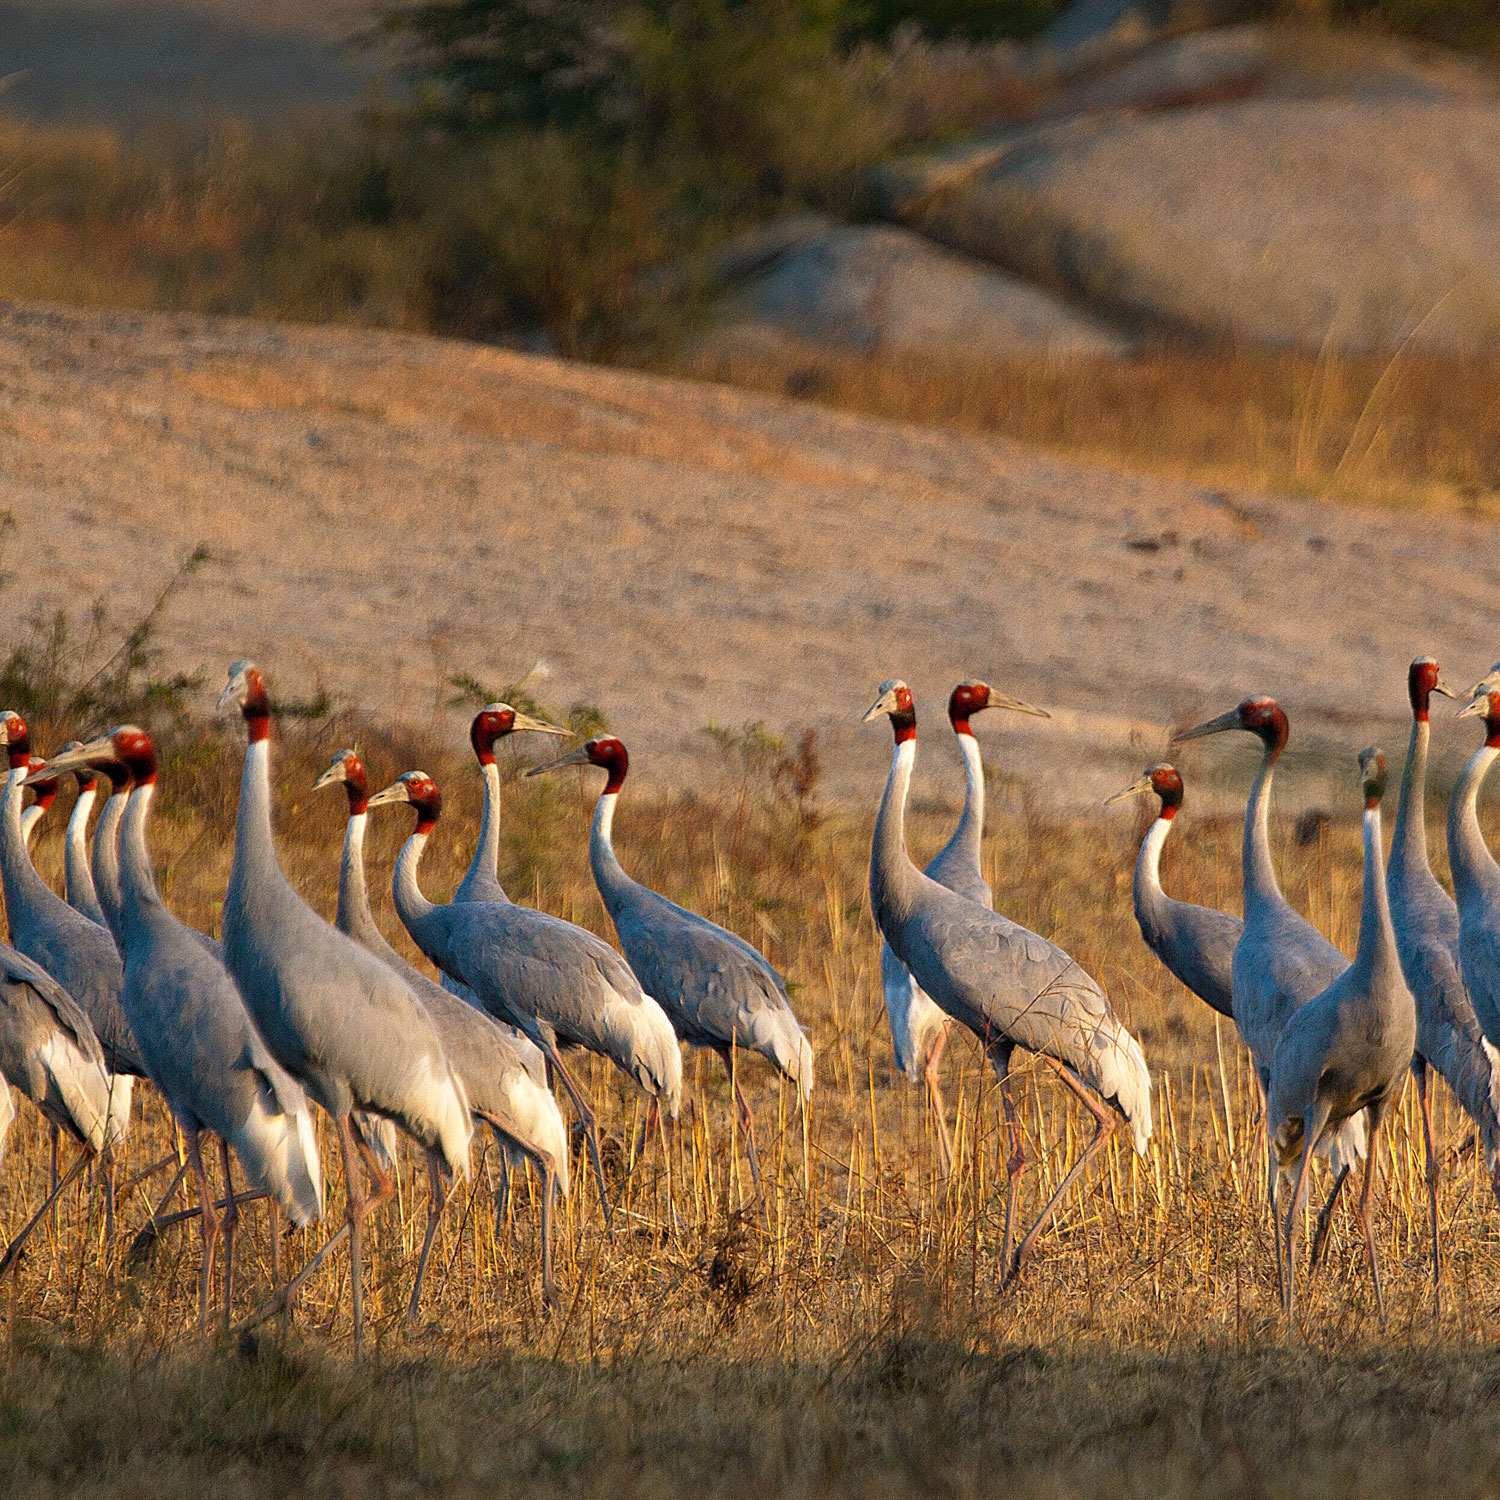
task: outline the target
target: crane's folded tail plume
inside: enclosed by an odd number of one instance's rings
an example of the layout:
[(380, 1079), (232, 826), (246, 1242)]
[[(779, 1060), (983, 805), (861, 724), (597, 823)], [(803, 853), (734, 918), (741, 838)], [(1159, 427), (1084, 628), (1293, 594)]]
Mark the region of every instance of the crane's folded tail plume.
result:
[(304, 1100), (291, 1109), (279, 1095), (273, 1073), (256, 1068), (256, 1093), (245, 1116), (231, 1134), (230, 1143), (253, 1186), (270, 1194), (297, 1228), (321, 1218), (323, 1201), (321, 1168), (311, 1116)]

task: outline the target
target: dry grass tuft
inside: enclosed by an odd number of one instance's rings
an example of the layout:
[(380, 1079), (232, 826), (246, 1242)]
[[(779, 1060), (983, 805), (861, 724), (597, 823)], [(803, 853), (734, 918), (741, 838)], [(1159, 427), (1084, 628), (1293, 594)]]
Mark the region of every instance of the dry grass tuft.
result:
[(1209, 483), (1310, 495), (1333, 500), (1500, 514), (1500, 403), (1494, 366), (1405, 353), (1393, 359), (1244, 350), (1194, 351), (1163, 349), (1126, 360), (1055, 356), (996, 362), (885, 353), (843, 355), (796, 349), (709, 349), (665, 364), (665, 371), (814, 400), (871, 415), (994, 433), (1032, 445), (1123, 467)]
[[(1014, 1296), (996, 1290), (1006, 1154), (993, 1082), (965, 1037), (949, 1047), (946, 1080), (961, 1172), (944, 1182), (917, 1092), (893, 1076), (865, 886), (868, 820), (807, 809), (728, 770), (722, 787), (655, 802), (624, 800), (615, 835), (624, 860), (643, 880), (747, 934), (784, 970), (819, 1057), (806, 1181), (797, 1111), (757, 1060), (742, 1071), (761, 1124), (766, 1201), (754, 1203), (718, 1061), (689, 1061), (683, 1117), (667, 1154), (654, 1143), (625, 1188), (613, 1244), (605, 1236), (584, 1157), (559, 1229), (563, 1308), (549, 1315), (539, 1297), (532, 1183), (500, 1220), (482, 1167), (443, 1224), (420, 1326), (402, 1323), (424, 1212), (421, 1164), (407, 1159), (399, 1198), (370, 1234), (372, 1359), (348, 1366), (346, 1262), (336, 1259), (303, 1297), (295, 1332), (200, 1348), (192, 1328), (196, 1236), (168, 1234), (139, 1271), (106, 1262), (98, 1191), (74, 1191), (0, 1296), (0, 1492), (39, 1495), (81, 1490), (406, 1493), (767, 1494), (1038, 1493), (1394, 1495), (1438, 1481), (1452, 1494), (1483, 1493), (1500, 1466), (1492, 1409), (1500, 1370), (1488, 1345), (1500, 1276), (1500, 1221), (1465, 1120), (1438, 1090), (1447, 1293), (1442, 1318), (1432, 1317), (1420, 1135), (1410, 1099), (1395, 1121), (1380, 1230), (1391, 1322), (1378, 1330), (1352, 1219), (1342, 1210), (1300, 1334), (1277, 1319), (1251, 1075), (1237, 1042), (1143, 950), (1130, 912), (1129, 877), (1139, 826), (1123, 814), (1085, 823), (1050, 821), (1009, 797), (994, 808), (985, 860), (999, 908), (1058, 940), (1100, 979), (1143, 1042), (1157, 1081), (1157, 1136), (1141, 1162), (1119, 1141), (1042, 1242), (1034, 1267)], [(192, 737), (169, 750), (155, 839), (167, 900), (187, 919), (214, 929), (229, 862), (238, 746)], [(514, 895), (607, 932), (584, 860), (592, 778), (509, 784), (503, 872)], [(292, 726), (277, 763), (281, 847), (288, 872), (321, 908), (331, 911), (344, 800), (307, 790), (349, 726)], [(1359, 880), (1357, 827), (1339, 816), (1307, 845), (1281, 840), (1287, 895), (1352, 949)], [(479, 781), (465, 760), (411, 737), (363, 745), (373, 779), (421, 762), (441, 780), (449, 809), (425, 873), (432, 894), (452, 889), (478, 818)], [(1019, 1089), (1030, 1166), (1023, 1205), (1037, 1207), (1081, 1143), (1088, 1123), (1041, 1069), (1029, 1069)], [(1205, 902), (1235, 905), (1238, 824), (1185, 815), (1166, 861), (1172, 891)], [(22, 1112), (0, 1181), (0, 1223), (7, 1238), (43, 1195), (47, 1144), (35, 1113)], [(584, 1068), (608, 1138), (628, 1153), (642, 1100), (612, 1069)], [(247, 1313), (268, 1286), (265, 1220), (247, 1208), (237, 1312)], [(164, 1111), (148, 1098), (130, 1148), (134, 1168), (168, 1149)], [(377, 818), (371, 855), (380, 892), (406, 818)], [(919, 853), (945, 835), (951, 813), (920, 813), (912, 832)], [(146, 1216), (149, 1183), (122, 1203), (121, 1246)], [(58, 814), (38, 847), (43, 871), (59, 872)], [(316, 1228), (288, 1244), (294, 1264), (319, 1242)], [(681, 1226), (667, 1211), (668, 1166)]]

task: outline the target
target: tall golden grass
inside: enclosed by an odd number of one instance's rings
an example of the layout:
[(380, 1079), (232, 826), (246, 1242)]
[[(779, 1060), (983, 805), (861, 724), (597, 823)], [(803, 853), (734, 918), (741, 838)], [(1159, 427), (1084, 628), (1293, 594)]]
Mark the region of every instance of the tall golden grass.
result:
[(1308, 495), (1332, 501), (1453, 510), (1490, 517), (1500, 514), (1500, 416), (1494, 364), (1404, 352), (1392, 358), (1247, 349), (1156, 349), (1128, 359), (1044, 355), (995, 361), (884, 352), (846, 354), (788, 346), (716, 347), (711, 341), (658, 366), (666, 371), (810, 399), (874, 416), (968, 428), (1095, 461), (1207, 483)]
[[(642, 880), (747, 935), (782, 969), (819, 1058), (805, 1177), (798, 1110), (757, 1058), (741, 1060), (761, 1128), (764, 1202), (752, 1192), (719, 1062), (690, 1060), (681, 1122), (620, 1184), (615, 1236), (607, 1237), (582, 1154), (558, 1236), (563, 1307), (550, 1313), (540, 1300), (533, 1187), (523, 1183), (502, 1220), (485, 1166), (457, 1194), (441, 1232), (420, 1320), (408, 1329), (403, 1312), (425, 1219), (421, 1162), (407, 1155), (399, 1196), (370, 1232), (371, 1362), (347, 1368), (347, 1262), (336, 1258), (303, 1293), (294, 1332), (205, 1347), (194, 1330), (197, 1234), (173, 1232), (134, 1270), (122, 1258), (160, 1180), (125, 1195), (116, 1246), (103, 1244), (99, 1186), (72, 1191), (0, 1295), (0, 1451), (15, 1494), (112, 1487), (171, 1495), (213, 1479), (242, 1491), (604, 1492), (981, 1493), (1010, 1483), (1036, 1494), (1131, 1493), (1392, 1494), (1424, 1481), (1478, 1494), (1499, 1465), (1491, 1329), (1500, 1283), (1500, 1218), (1466, 1121), (1441, 1088), (1436, 1107), (1447, 1296), (1433, 1315), (1420, 1130), (1409, 1096), (1391, 1129), (1378, 1224), (1390, 1317), (1378, 1328), (1352, 1216), (1341, 1212), (1303, 1320), (1289, 1330), (1277, 1311), (1253, 1080), (1233, 1031), (1172, 981), (1138, 940), (1128, 890), (1142, 813), (1057, 821), (1008, 792), (992, 808), (984, 859), (999, 909), (1060, 942), (1099, 978), (1145, 1047), (1155, 1083), (1156, 1135), (1142, 1160), (1119, 1138), (1049, 1231), (1020, 1286), (1002, 1295), (997, 1281), (1007, 1153), (993, 1080), (967, 1036), (956, 1036), (945, 1065), (959, 1170), (944, 1180), (918, 1092), (893, 1073), (865, 886), (869, 818), (793, 804), (750, 770), (661, 800), (624, 797), (615, 834), (623, 860)], [(166, 899), (185, 920), (216, 930), (231, 853), (238, 756), (235, 743), (191, 736), (167, 751), (154, 841)], [(585, 861), (593, 777), (507, 785), (502, 871), (512, 895), (609, 934)], [(349, 726), (292, 727), (275, 765), (280, 843), (285, 869), (320, 910), (332, 911), (344, 799), (308, 789)], [(1349, 951), (1355, 942), (1360, 876), (1354, 809), (1302, 844), (1277, 836), (1287, 896)], [(372, 779), (422, 763), (444, 786), (447, 810), (423, 873), (430, 894), (446, 896), (468, 859), (480, 785), (468, 762), (425, 739), (365, 736)], [(1028, 1166), (1022, 1207), (1034, 1213), (1086, 1138), (1089, 1123), (1042, 1069), (1019, 1075)], [(1224, 907), (1237, 904), (1238, 823), (1196, 814), (1190, 801), (1169, 846), (1165, 879), (1175, 894)], [(7, 1239), (45, 1193), (46, 1134), (24, 1105), (0, 1177), (0, 1224)], [(600, 1111), (610, 1172), (621, 1172), (643, 1110), (639, 1092), (597, 1062), (581, 1070)], [(269, 1289), (265, 1218), (246, 1208), (235, 1317), (248, 1315)], [(404, 946), (384, 886), (407, 817), (377, 818), (370, 853), (381, 921)], [(170, 1150), (165, 1111), (143, 1089), (128, 1171)], [(919, 857), (946, 835), (952, 812), (920, 811), (911, 832)], [(61, 809), (36, 845), (42, 871), (59, 877)], [(931, 745), (928, 774), (958, 793), (956, 769)], [(326, 1225), (290, 1237), (294, 1265), (321, 1241)]]

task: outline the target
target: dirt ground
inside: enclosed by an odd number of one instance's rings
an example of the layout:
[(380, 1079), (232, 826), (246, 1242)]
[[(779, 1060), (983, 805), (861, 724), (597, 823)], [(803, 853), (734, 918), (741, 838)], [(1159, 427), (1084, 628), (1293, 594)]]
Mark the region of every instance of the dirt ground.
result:
[[(214, 558), (166, 611), (164, 665), (205, 671), (205, 709), (229, 659), (251, 654), (268, 666), (274, 690), (300, 698), (322, 685), (375, 718), (427, 719), (444, 712), (443, 676), (462, 670), (504, 684), (540, 657), (550, 668), (544, 699), (596, 703), (629, 743), (643, 777), (697, 781), (716, 774), (720, 753), (700, 730), (710, 722), (817, 729), (829, 796), (873, 801), (888, 757), (888, 734), (857, 723), (882, 677), (908, 677), (929, 716), (958, 677), (977, 674), (1054, 712), (1052, 723), (988, 716), (981, 730), (991, 761), (1061, 805), (1087, 805), (1162, 752), (1168, 728), (1223, 709), (1251, 690), (1277, 693), (1293, 716), (1291, 774), (1326, 771), (1378, 735), (1394, 750), (1404, 739), (1404, 665), (1418, 650), (1434, 651), (1465, 685), (1500, 656), (1500, 552), (1487, 522), (1218, 492), (1077, 465), (971, 435), (873, 421), (757, 395), (433, 340), (345, 331), (8, 305), (0, 309), (0, 502), (16, 519), (0, 563), (10, 636), (39, 608), (84, 612), (97, 597), (121, 620), (143, 607), (193, 545), (205, 542)], [(1185, 760), (1241, 794), (1254, 746), (1194, 749)], [(940, 796), (957, 794), (948, 745), (928, 743)], [(1437, 747), (1451, 766), (1474, 737), (1440, 728)]]

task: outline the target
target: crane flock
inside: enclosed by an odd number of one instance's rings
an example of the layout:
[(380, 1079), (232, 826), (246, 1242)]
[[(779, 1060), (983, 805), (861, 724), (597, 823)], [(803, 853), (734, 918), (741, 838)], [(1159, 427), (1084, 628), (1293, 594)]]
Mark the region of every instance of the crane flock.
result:
[[(173, 917), (157, 886), (147, 835), (160, 764), (147, 731), (126, 724), (40, 760), (20, 714), (0, 712), (9, 769), (0, 794), (0, 868), (10, 940), (0, 948), (0, 1168), (18, 1091), (46, 1119), (53, 1140), (49, 1195), (0, 1258), (2, 1278), (57, 1195), (93, 1162), (102, 1165), (110, 1205), (138, 1078), (159, 1092), (183, 1143), (169, 1197), (190, 1170), (202, 1232), (197, 1319), (208, 1325), (221, 1243), (223, 1327), (229, 1328), (239, 1202), (264, 1195), (272, 1213), (272, 1306), (284, 1309), (308, 1272), (348, 1238), (353, 1347), (362, 1340), (364, 1223), (392, 1196), (395, 1131), (411, 1136), (428, 1163), (428, 1219), (407, 1312), (416, 1316), (436, 1230), (453, 1183), (468, 1175), (474, 1129), (489, 1127), (507, 1173), (531, 1163), (542, 1176), (541, 1281), (554, 1301), (553, 1206), (570, 1192), (569, 1136), (552, 1083), (563, 1086), (586, 1139), (607, 1228), (612, 1221), (594, 1108), (562, 1054), (580, 1048), (612, 1062), (646, 1094), (648, 1110), (632, 1160), (679, 1114), (684, 1043), (723, 1060), (753, 1184), (762, 1191), (762, 1165), (741, 1065), (756, 1054), (796, 1091), (806, 1158), (815, 1057), (783, 978), (748, 941), (632, 879), (613, 847), (613, 820), (630, 764), (624, 743), (602, 734), (527, 773), (593, 766), (606, 773), (589, 838), (590, 867), (623, 954), (581, 926), (509, 899), (497, 872), (502, 788), (494, 750), (507, 735), (569, 732), (497, 702), (475, 715), (469, 737), (484, 779), (484, 812), (471, 865), (450, 902), (432, 902), (418, 885), (420, 859), (443, 808), (434, 778), (413, 768), (372, 796), (360, 754), (339, 750), (314, 788), (342, 786), (348, 801), (334, 923), (325, 921), (283, 875), (273, 829), (270, 697), (257, 665), (234, 663), (219, 708), (239, 711), (248, 738), (220, 941)], [(1377, 1308), (1384, 1304), (1371, 1215), (1380, 1134), (1412, 1073), (1423, 1123), (1435, 1309), (1442, 1280), (1428, 1076), (1438, 1072), (1473, 1122), (1496, 1198), (1500, 1200), (1500, 875), (1477, 820), (1478, 789), (1500, 750), (1500, 665), (1460, 696), (1424, 656), (1407, 673), (1412, 726), (1387, 868), (1380, 820), (1387, 763), (1375, 746), (1359, 753), (1364, 872), (1357, 949), (1352, 962), (1285, 900), (1269, 837), (1272, 777), (1291, 730), (1276, 700), (1257, 696), (1175, 737), (1178, 743), (1237, 729), (1261, 741), (1262, 759), (1246, 803), (1242, 858), (1244, 917), (1169, 898), (1160, 881), (1161, 854), (1185, 799), (1181, 771), (1161, 761), (1108, 802), (1154, 795), (1159, 807), (1136, 858), (1131, 896), (1142, 939), (1175, 978), (1234, 1025), (1251, 1058), (1264, 1109), (1267, 1191), (1282, 1308), (1295, 1318), (1300, 1228), (1314, 1159), (1334, 1172), (1311, 1251), (1313, 1266), (1348, 1172), (1363, 1164), (1357, 1207)], [(1001, 1285), (1020, 1277), (1045, 1228), (1122, 1123), (1142, 1156), (1153, 1134), (1152, 1083), (1145, 1055), (1102, 987), (1064, 950), (997, 911), (980, 865), (986, 783), (971, 718), (989, 708), (1045, 717), (1047, 712), (971, 679), (953, 688), (947, 713), (965, 764), (965, 803), (954, 835), (923, 871), (908, 856), (904, 818), (917, 749), (913, 693), (892, 679), (863, 718), (890, 722), (895, 748), (870, 847), (869, 892), (896, 1068), (924, 1093), (944, 1172), (955, 1164), (937, 1066), (954, 1022), (973, 1033), (996, 1075), (1009, 1144)], [(1016, 1049), (1038, 1057), (1086, 1110), (1093, 1132), (1024, 1233), (1016, 1217), (1027, 1158), (1011, 1078)], [(1453, 787), (1446, 824), (1452, 898), (1429, 866), (1424, 813), (1433, 695), (1463, 698), (1458, 717), (1482, 717), (1486, 738)], [(363, 844), (370, 810), (405, 803), (416, 818), (392, 872), (399, 921), (438, 977), (422, 972), (393, 949), (370, 908)], [(313, 1104), (332, 1119), (345, 1182), (344, 1226), (283, 1286), (276, 1251), (279, 1214), (301, 1227), (325, 1214)], [(66, 775), (78, 786), (66, 833), (63, 898), (38, 875), (27, 845)], [(216, 1203), (203, 1161), (205, 1136), (217, 1141), (227, 1197)], [(101, 780), (110, 788), (89, 843), (88, 826)], [(63, 1138), (79, 1148), (67, 1173), (58, 1171)], [(251, 1191), (234, 1192), (234, 1163)]]

